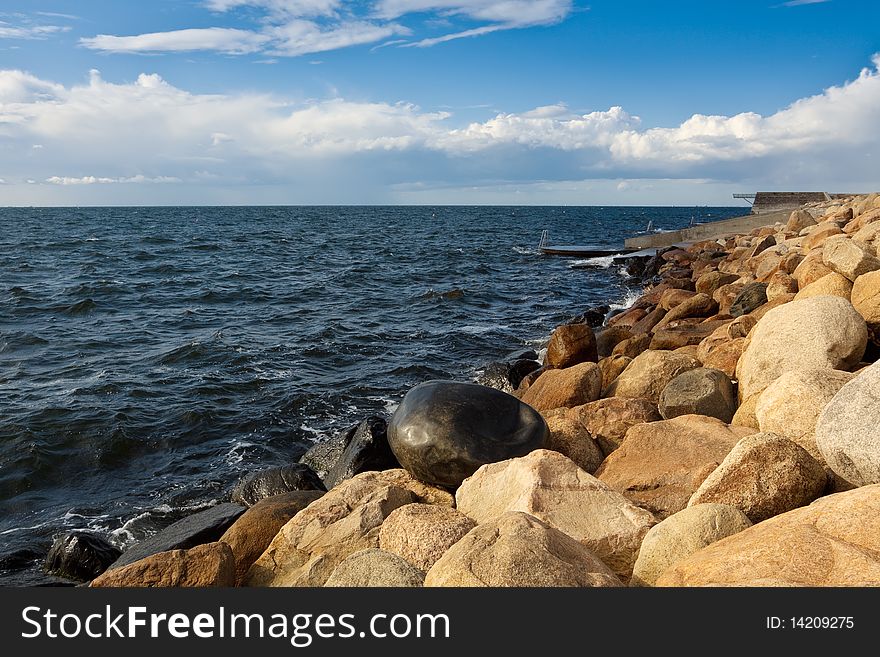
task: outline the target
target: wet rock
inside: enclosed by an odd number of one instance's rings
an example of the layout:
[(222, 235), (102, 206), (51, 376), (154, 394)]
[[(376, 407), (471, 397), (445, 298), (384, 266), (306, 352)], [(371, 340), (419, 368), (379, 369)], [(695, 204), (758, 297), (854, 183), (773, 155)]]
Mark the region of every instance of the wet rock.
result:
[[(605, 305), (591, 307), (568, 322), (570, 324), (586, 324), (593, 328), (596, 328), (603, 325), (606, 316), (610, 310), (610, 306)], [(538, 359), (536, 355), (533, 359)]]
[(121, 551), (99, 535), (89, 532), (71, 531), (56, 538), (45, 559), (44, 568), (45, 572), (81, 582), (92, 580), (102, 573), (121, 556)]
[(266, 498), (293, 491), (307, 490), (326, 491), (325, 485), (314, 471), (307, 465), (300, 463), (296, 463), (285, 466), (271, 468), (245, 475), (234, 487), (231, 498), (233, 502), (249, 507)]
[[(543, 445), (549, 433), (546, 423), (537, 411), (514, 397), (488, 387), (447, 381), (432, 381), (415, 387), (409, 391), (392, 417), (388, 430), (388, 437), (391, 448), (402, 466), (417, 478), (427, 483), (454, 488), (484, 464), (525, 454)], [(524, 393), (529, 396), (546, 376), (567, 371), (548, 370)], [(575, 367), (592, 367), (598, 369), (594, 363)]]

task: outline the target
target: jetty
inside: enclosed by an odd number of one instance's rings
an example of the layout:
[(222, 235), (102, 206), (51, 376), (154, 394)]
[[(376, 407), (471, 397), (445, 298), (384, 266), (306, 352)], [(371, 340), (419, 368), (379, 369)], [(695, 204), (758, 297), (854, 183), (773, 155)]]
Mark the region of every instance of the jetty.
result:
[(604, 257), (631, 253), (640, 250), (637, 248), (626, 246), (622, 248), (610, 249), (606, 247), (590, 246), (551, 245), (549, 239), (549, 232), (545, 229), (542, 234), (538, 249), (542, 255), (547, 255), (586, 258)]

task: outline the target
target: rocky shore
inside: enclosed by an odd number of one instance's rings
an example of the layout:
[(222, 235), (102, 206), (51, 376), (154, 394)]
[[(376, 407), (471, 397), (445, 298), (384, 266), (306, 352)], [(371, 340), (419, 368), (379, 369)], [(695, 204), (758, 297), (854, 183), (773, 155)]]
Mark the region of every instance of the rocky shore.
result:
[(542, 364), (534, 353), (517, 354), (487, 370), (484, 384), (431, 381), (412, 388), (389, 421), (371, 417), (329, 442), (316, 445), (297, 463), (252, 473), (237, 484), (230, 501), (184, 519), (122, 553), (97, 536), (78, 532), (59, 537), (47, 558), (46, 570), (95, 587), (140, 586), (869, 586), (880, 583), (880, 259), (880, 194), (805, 205), (784, 223), (657, 252), (654, 258), (630, 261), (629, 272), (645, 281), (644, 294), (628, 308), (607, 317), (607, 308), (590, 309), (553, 331)]

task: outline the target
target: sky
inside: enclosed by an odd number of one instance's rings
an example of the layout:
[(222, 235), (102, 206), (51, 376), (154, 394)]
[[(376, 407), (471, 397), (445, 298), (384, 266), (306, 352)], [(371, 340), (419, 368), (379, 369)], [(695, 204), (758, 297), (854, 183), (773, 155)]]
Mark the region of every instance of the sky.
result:
[(517, 204), (558, 205), (739, 205), (732, 193), (778, 190), (880, 191), (880, 4), (877, 0), (209, 0), (0, 0), (0, 205), (86, 205)]

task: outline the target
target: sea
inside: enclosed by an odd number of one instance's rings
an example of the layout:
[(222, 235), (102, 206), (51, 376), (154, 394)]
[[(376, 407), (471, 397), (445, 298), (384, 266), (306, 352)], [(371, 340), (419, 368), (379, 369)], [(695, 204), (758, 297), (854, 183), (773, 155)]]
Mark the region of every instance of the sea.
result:
[(543, 229), (554, 243), (616, 249), (634, 235), (748, 214), (744, 207), (343, 207), (0, 208), (0, 587), (51, 584), (40, 567), (54, 536), (76, 528), (98, 532), (122, 549), (186, 515), (228, 499), (232, 486), (245, 473), (295, 461), (308, 447), (373, 414), (388, 418), (410, 387), (430, 379), (475, 380), (483, 368), (517, 350), (542, 348), (554, 327), (596, 304), (625, 307), (640, 288), (606, 258), (584, 260), (539, 255), (537, 248)]

